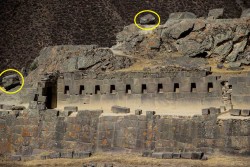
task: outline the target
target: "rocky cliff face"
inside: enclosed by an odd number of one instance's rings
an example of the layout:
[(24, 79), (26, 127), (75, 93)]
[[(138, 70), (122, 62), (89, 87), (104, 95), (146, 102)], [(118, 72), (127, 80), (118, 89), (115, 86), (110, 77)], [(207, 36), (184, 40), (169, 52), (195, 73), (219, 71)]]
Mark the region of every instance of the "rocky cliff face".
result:
[(123, 26), (132, 23), (134, 15), (141, 10), (146, 9), (151, 9), (156, 11), (161, 15), (163, 23), (167, 20), (169, 13), (180, 11), (187, 11), (194, 12), (198, 17), (207, 15), (209, 9), (225, 7), (224, 18), (228, 18), (239, 17), (242, 9), (249, 8), (250, 4), (248, 0), (220, 0), (216, 1), (208, 0), (197, 1), (183, 0), (178, 1), (172, 0), (166, 2), (162, 0), (156, 1), (139, 1), (109, 0), (105, 1), (99, 0), (92, 1), (80, 0), (71, 1), (45, 0), (38, 1), (34, 0), (4, 0), (0, 2), (0, 37), (0, 59), (1, 57), (0, 72), (4, 69), (12, 67), (20, 69), (24, 66), (28, 66), (43, 47), (54, 45), (69, 44), (79, 45), (80, 44), (98, 44), (106, 47), (115, 44), (115, 34), (121, 30)]
[[(165, 24), (154, 30), (146, 32), (138, 30), (134, 24), (124, 28), (124, 30), (117, 35), (117, 45), (112, 47), (113, 49), (122, 51), (126, 54), (141, 57), (148, 59), (157, 59), (161, 58), (168, 61), (172, 61), (172, 59), (177, 57), (203, 58), (208, 60), (212, 59), (215, 63), (228, 64), (229, 68), (237, 66), (246, 65), (250, 65), (250, 60), (249, 56), (250, 52), (249, 42), (250, 26), (249, 16), (245, 18), (235, 19), (193, 19), (188, 18), (182, 19), (169, 19)], [(183, 58), (180, 60), (183, 61)]]

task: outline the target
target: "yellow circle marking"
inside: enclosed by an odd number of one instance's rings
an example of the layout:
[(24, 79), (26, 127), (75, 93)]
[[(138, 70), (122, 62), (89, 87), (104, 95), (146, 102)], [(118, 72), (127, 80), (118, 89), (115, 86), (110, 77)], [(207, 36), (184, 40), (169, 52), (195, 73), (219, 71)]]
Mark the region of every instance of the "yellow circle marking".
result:
[[(135, 15), (134, 20), (135, 25), (139, 28), (143, 30), (152, 30), (156, 28), (160, 25), (160, 20), (161, 22), (159, 14), (154, 11), (150, 10), (143, 10), (139, 12)], [(158, 18), (158, 23), (153, 27), (148, 28), (144, 28), (137, 24), (136, 20), (139, 15), (143, 13), (144, 13), (147, 12), (155, 14)]]
[(0, 78), (4, 73), (8, 72), (12, 71), (10, 72), (16, 72), (20, 77), (21, 75), (21, 87), (17, 90), (13, 92), (9, 92), (5, 90), (5, 89), (0, 86), (0, 91), (2, 91), (7, 94), (16, 94), (17, 93), (23, 88), (24, 84), (24, 78), (22, 74), (22, 73), (17, 70), (13, 69), (6, 69), (8, 70), (4, 70), (0, 75)]

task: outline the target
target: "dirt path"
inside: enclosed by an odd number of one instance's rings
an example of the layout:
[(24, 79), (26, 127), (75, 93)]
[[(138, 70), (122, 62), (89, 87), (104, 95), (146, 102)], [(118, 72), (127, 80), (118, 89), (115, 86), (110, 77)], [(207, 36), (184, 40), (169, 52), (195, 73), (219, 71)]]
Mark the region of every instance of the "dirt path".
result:
[(0, 166), (12, 167), (36, 167), (34, 166), (47, 167), (57, 166), (64, 167), (68, 166), (75, 167), (81, 167), (85, 164), (97, 164), (96, 167), (102, 167), (106, 164), (113, 164), (113, 167), (201, 167), (199, 166), (206, 167), (215, 167), (219, 166), (224, 167), (247, 167), (250, 162), (250, 157), (225, 156), (220, 155), (216, 156), (209, 156), (207, 161), (196, 160), (174, 159), (158, 159), (141, 157), (141, 155), (132, 153), (128, 154), (122, 153), (98, 153), (89, 158), (83, 159), (63, 159), (41, 160), (36, 160), (24, 162), (0, 162)]

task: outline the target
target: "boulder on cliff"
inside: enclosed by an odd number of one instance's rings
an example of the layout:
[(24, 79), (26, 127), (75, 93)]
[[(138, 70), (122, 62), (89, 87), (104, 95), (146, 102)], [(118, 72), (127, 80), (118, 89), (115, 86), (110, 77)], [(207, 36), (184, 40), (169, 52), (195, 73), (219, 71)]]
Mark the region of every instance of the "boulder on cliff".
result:
[(150, 14), (149, 14), (142, 16), (140, 19), (140, 24), (145, 25), (157, 24), (156, 23), (157, 21), (154, 15)]

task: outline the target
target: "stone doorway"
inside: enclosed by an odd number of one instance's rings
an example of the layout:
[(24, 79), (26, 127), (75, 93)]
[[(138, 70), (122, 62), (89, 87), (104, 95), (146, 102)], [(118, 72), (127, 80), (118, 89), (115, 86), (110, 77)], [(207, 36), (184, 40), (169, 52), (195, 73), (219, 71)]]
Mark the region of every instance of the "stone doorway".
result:
[(57, 86), (55, 85), (51, 86), (46, 87), (46, 92), (45, 90), (47, 98), (46, 105), (47, 109), (52, 109), (57, 108)]

